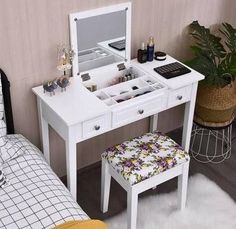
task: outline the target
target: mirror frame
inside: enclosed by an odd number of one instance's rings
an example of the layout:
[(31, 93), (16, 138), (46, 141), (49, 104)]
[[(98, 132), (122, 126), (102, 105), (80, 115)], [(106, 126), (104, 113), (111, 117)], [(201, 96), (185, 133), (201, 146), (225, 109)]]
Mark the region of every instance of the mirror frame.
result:
[(116, 12), (123, 10), (126, 10), (126, 40), (126, 50), (125, 48), (126, 53), (126, 57), (124, 61), (128, 62), (130, 61), (131, 49), (131, 2), (125, 2), (127, 3), (118, 4), (109, 6), (80, 12), (70, 14), (69, 16), (70, 26), (70, 40), (71, 48), (75, 51), (75, 55), (72, 62), (72, 76), (80, 75), (78, 59), (78, 53), (77, 24), (77, 20), (83, 19), (95, 16)]

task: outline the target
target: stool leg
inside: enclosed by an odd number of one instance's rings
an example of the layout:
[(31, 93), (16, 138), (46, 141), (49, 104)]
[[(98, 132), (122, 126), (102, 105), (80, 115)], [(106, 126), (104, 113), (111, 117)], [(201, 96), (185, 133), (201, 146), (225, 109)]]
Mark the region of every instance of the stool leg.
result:
[(109, 165), (106, 160), (102, 158), (102, 166), (101, 183), (101, 211), (104, 213), (108, 211), (108, 207), (109, 201), (110, 190), (111, 176), (109, 172)]
[(127, 229), (136, 229), (137, 213), (137, 209), (138, 195), (134, 192), (131, 190), (128, 191), (127, 204), (127, 215), (128, 219), (127, 223), (128, 221)]
[(183, 170), (182, 174), (178, 176), (178, 207), (181, 211), (182, 210), (185, 208), (187, 195), (188, 176), (189, 168), (189, 162), (188, 162), (184, 164), (183, 165)]

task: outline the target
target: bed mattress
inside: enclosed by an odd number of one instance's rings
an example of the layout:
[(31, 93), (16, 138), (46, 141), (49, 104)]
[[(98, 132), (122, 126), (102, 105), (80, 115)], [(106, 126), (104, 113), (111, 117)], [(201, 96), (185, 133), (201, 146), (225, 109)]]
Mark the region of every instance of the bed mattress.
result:
[(69, 192), (44, 159), (42, 153), (37, 148), (21, 135), (8, 135), (6, 136), (8, 143), (8, 155), (1, 158), (2, 162), (3, 171), (10, 182), (4, 187), (0, 189), (0, 228), (14, 229), (21, 228), (27, 229), (32, 228), (38, 229), (43, 228), (51, 228), (66, 221), (75, 220), (80, 220), (89, 219), (89, 218), (76, 202)]

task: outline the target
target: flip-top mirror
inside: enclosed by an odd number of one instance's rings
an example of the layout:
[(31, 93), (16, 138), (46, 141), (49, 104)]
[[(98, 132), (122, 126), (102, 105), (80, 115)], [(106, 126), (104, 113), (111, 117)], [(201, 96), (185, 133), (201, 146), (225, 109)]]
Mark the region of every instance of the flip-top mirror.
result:
[(73, 76), (78, 75), (82, 72), (96, 68), (116, 63), (118, 63), (130, 60), (130, 49), (131, 11), (130, 2), (126, 3), (86, 11), (70, 14), (70, 30), (71, 46), (75, 53), (72, 65), (73, 65)]

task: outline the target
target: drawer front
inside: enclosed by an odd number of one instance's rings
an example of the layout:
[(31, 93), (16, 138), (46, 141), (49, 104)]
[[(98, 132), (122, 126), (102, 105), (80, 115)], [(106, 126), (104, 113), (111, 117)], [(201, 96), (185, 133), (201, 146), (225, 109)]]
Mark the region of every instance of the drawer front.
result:
[(189, 100), (190, 100), (191, 96), (192, 86), (192, 85), (185, 87), (184, 87), (170, 92), (168, 102), (168, 107), (170, 107), (178, 105), (183, 103)]
[(151, 99), (144, 102), (145, 101), (140, 102), (140, 104), (138, 104), (128, 107), (124, 107), (123, 109), (115, 110), (113, 112), (113, 116), (112, 123), (113, 127), (116, 127), (124, 125), (130, 122), (131, 122), (147, 117), (156, 113), (164, 109), (167, 103), (167, 99), (166, 95), (161, 95), (156, 98)]
[(82, 125), (83, 138), (91, 137), (92, 136), (96, 136), (96, 135), (101, 133), (105, 131), (109, 128), (110, 124), (110, 116), (106, 115), (102, 115), (87, 121), (84, 121)]

